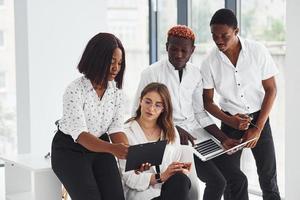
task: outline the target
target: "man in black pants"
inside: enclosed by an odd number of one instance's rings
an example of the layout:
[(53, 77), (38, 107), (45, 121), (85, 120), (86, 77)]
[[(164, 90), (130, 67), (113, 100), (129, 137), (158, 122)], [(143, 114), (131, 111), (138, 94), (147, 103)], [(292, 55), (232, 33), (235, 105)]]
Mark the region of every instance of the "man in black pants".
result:
[[(247, 145), (251, 150), (256, 162), (257, 170), (264, 200), (279, 200), (280, 196), (277, 184), (276, 163), (274, 147), (269, 120), (269, 116), (276, 94), (276, 85), (274, 76), (279, 73), (267, 49), (262, 45), (256, 42), (244, 39), (237, 35), (239, 31), (236, 17), (232, 11), (227, 9), (219, 9), (213, 16), (210, 23), (211, 33), (216, 46), (204, 61), (201, 69), (204, 86), (204, 90), (203, 95), (205, 108), (213, 115), (222, 121), (221, 129), (228, 137), (245, 141), (255, 139)], [(246, 177), (240, 169), (240, 159), (242, 150), (232, 155), (222, 155), (214, 160), (217, 165), (227, 180), (227, 187), (224, 196), (224, 200), (248, 200), (247, 181)], [(214, 103), (214, 88), (221, 97), (220, 108)]]
[[(133, 111), (135, 112), (139, 101), (139, 96), (143, 88), (148, 84), (152, 82), (159, 82), (165, 84), (169, 89), (172, 101), (173, 109), (173, 119), (181, 138), (181, 144), (188, 144), (188, 138), (193, 143), (193, 136), (200, 138), (201, 136), (198, 132), (203, 128), (220, 140), (225, 148), (229, 148), (239, 143), (239, 141), (229, 138), (215, 125), (213, 121), (206, 112), (203, 107), (202, 92), (202, 78), (198, 67), (188, 62), (195, 49), (194, 43), (195, 39), (195, 35), (191, 29), (182, 25), (178, 25), (171, 28), (168, 32), (168, 36), (166, 45), (166, 49), (168, 53), (168, 58), (164, 58), (153, 64), (142, 72), (140, 81), (136, 95)], [(225, 179), (218, 169), (212, 161), (203, 162), (198, 158), (196, 156), (195, 163), (198, 177), (206, 184), (206, 187), (203, 196), (203, 200), (220, 200), (226, 185)]]

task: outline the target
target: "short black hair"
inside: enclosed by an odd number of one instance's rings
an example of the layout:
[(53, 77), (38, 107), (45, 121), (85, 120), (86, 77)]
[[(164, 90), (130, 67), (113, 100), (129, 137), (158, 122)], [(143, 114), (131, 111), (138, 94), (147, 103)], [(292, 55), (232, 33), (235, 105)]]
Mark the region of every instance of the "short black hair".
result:
[(117, 87), (120, 89), (122, 88), (123, 78), (124, 73), (125, 69), (125, 53), (124, 48), (121, 42), (115, 35), (108, 33), (99, 33), (93, 37), (88, 43), (84, 51), (77, 67), (80, 73), (84, 74), (86, 78), (90, 80), (94, 84), (102, 84), (106, 89), (108, 81), (108, 77), (112, 60), (113, 53), (116, 48), (120, 48), (122, 52), (122, 59), (121, 68), (115, 79)]
[(212, 17), (210, 22), (210, 26), (215, 24), (226, 25), (235, 29), (237, 28), (238, 24), (237, 19), (233, 11), (232, 10), (223, 8), (216, 11)]

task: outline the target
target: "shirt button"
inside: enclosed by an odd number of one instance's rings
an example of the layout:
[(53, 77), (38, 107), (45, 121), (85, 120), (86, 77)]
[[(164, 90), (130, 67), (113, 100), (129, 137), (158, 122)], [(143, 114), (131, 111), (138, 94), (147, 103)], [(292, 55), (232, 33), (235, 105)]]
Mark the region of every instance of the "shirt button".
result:
[(236, 84), (239, 86), (240, 86), (240, 83)]
[(235, 73), (239, 72), (237, 71), (236, 69)]
[(243, 98), (243, 95), (240, 96)]

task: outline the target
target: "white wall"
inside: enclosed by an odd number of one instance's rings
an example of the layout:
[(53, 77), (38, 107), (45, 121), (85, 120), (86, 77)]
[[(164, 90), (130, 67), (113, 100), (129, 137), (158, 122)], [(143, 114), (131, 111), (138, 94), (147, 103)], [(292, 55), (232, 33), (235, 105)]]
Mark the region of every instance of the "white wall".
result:
[(16, 74), (17, 84), (17, 110), (18, 148), (19, 152), (34, 152), (44, 154), (50, 151), (51, 141), (55, 130), (54, 121), (61, 117), (62, 111), (62, 98), (63, 92), (67, 84), (80, 75), (76, 70), (76, 66), (87, 42), (92, 36), (101, 31), (105, 31), (106, 27), (106, 1), (100, 0), (37, 0), (15, 0), (16, 42)]
[(285, 71), (286, 79), (286, 146), (286, 190), (286, 200), (295, 200), (300, 199), (300, 190), (299, 186), (300, 178), (299, 143), (300, 139), (299, 122), (300, 117), (299, 116), (300, 111), (299, 107), (300, 97), (299, 93), (300, 91), (300, 64), (299, 56), (300, 44), (299, 40), (300, 32), (299, 24), (300, 14), (300, 0), (287, 0), (287, 49), (286, 60), (287, 62)]

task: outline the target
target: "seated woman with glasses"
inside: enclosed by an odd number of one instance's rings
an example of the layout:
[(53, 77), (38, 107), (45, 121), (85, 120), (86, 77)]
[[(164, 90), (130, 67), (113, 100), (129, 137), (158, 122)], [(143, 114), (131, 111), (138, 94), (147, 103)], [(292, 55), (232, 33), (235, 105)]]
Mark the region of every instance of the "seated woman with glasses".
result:
[(147, 199), (158, 200), (162, 199), (167, 200), (178, 200), (197, 199), (198, 193), (194, 188), (196, 188), (193, 183), (197, 184), (197, 176), (193, 164), (193, 157), (189, 146), (181, 146), (178, 133), (174, 127), (172, 115), (172, 106), (169, 91), (165, 85), (158, 83), (151, 83), (145, 87), (141, 93), (139, 106), (136, 112), (136, 116), (128, 120), (125, 127), (125, 133), (128, 139), (130, 145), (134, 145), (142, 143), (153, 142), (160, 140), (167, 140), (167, 145), (164, 154), (162, 164), (159, 166), (151, 166), (151, 164), (145, 163), (145, 168), (139, 170), (144, 172), (140, 173), (133, 171), (125, 172), (125, 160), (120, 160), (120, 166), (122, 171), (124, 186), (125, 198), (129, 200), (136, 200)]

